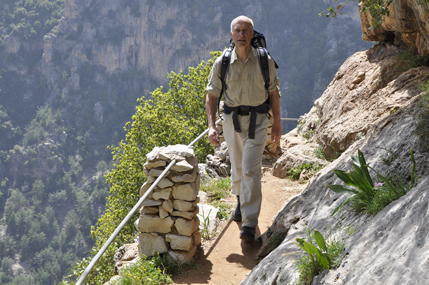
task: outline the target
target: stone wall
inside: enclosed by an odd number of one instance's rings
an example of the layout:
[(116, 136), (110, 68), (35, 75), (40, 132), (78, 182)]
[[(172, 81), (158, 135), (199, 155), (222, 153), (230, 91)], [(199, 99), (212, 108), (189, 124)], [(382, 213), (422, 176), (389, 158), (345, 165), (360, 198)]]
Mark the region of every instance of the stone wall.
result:
[(140, 217), (135, 223), (136, 229), (140, 232), (138, 250), (140, 255), (151, 256), (155, 253), (165, 253), (172, 258), (184, 262), (189, 262), (195, 254), (197, 247), (201, 242), (201, 236), (199, 228), (200, 222), (197, 216), (199, 209), (197, 205), (199, 201), (197, 195), (200, 185), (200, 177), (197, 159), (194, 155), (193, 149), (183, 145), (175, 145), (166, 147), (156, 148), (147, 155), (147, 161), (144, 165), (144, 171), (148, 178), (139, 191), (141, 198), (174, 158), (176, 162), (145, 200), (140, 211)]

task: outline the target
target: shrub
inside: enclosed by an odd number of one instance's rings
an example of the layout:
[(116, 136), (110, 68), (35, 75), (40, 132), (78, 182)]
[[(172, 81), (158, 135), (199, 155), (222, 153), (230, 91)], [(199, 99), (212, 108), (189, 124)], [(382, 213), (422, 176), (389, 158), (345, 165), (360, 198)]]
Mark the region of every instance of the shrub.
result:
[[(409, 187), (404, 186), (404, 183), (397, 179), (386, 178), (367, 165), (364, 157), (361, 151), (358, 149), (358, 157), (352, 156), (352, 165), (354, 169), (353, 171), (347, 172), (340, 170), (333, 170), (337, 177), (349, 186), (337, 185), (326, 185), (332, 190), (337, 193), (348, 193), (352, 195), (345, 200), (342, 204), (335, 209), (332, 215), (334, 215), (341, 210), (343, 206), (350, 203), (352, 210), (359, 213), (370, 213), (374, 215), (378, 213), (385, 206), (391, 202), (398, 199), (402, 196), (414, 186), (416, 180), (414, 155), (412, 150), (410, 151), (413, 164), (411, 175), (411, 183)], [(368, 168), (372, 169), (377, 175), (382, 182), (373, 183), (373, 181), (369, 173)], [(378, 189), (379, 186), (383, 186), (382, 188)]]
[(310, 284), (314, 276), (318, 275), (323, 269), (333, 269), (338, 268), (342, 260), (345, 255), (343, 249), (345, 242), (353, 232), (350, 232), (343, 238), (339, 240), (335, 238), (330, 238), (331, 233), (330, 232), (326, 240), (319, 231), (308, 229), (306, 231), (307, 238), (296, 238), (296, 245), (304, 251), (302, 257), (298, 262), (299, 277), (295, 284)]
[(134, 264), (126, 267), (120, 271), (121, 278), (111, 284), (113, 285), (147, 285), (167, 284), (172, 283), (171, 277), (165, 273), (164, 267), (162, 263), (162, 260), (159, 255), (157, 255), (148, 260), (144, 258), (140, 259)]
[(230, 192), (231, 182), (230, 177), (226, 177), (228, 178), (224, 178), (212, 179), (206, 182), (201, 185), (201, 191), (207, 192), (210, 197), (210, 201), (212, 201), (218, 199), (225, 198), (230, 196)]
[(416, 133), (420, 138), (426, 146), (426, 150), (429, 150), (429, 146), (427, 143), (429, 140), (429, 80), (422, 85), (421, 90), (424, 92), (420, 96), (416, 109)]
[(297, 180), (299, 179), (302, 172), (305, 169), (309, 171), (309, 177), (313, 176), (315, 174), (323, 168), (324, 166), (316, 162), (317, 163), (305, 163), (301, 164), (298, 168), (290, 168), (287, 172), (287, 174), (291, 180)]

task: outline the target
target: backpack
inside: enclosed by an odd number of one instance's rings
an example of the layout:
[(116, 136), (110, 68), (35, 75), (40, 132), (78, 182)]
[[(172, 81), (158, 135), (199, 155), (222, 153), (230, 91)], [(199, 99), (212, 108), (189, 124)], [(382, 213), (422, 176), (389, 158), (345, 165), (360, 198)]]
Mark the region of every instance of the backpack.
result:
[[(264, 35), (254, 30), (254, 35), (251, 41), (251, 46), (255, 48), (258, 54), (261, 71), (265, 82), (265, 87), (267, 92), (270, 84), (269, 72), (268, 59), (269, 54), (266, 48), (266, 41)], [(230, 42), (230, 47), (224, 50), (222, 56), (221, 75), (222, 89), (218, 101), (218, 111), (219, 109), (220, 102), (224, 92), (227, 88), (225, 78), (226, 80), (226, 75), (230, 64), (230, 60), (232, 51), (235, 45), (231, 37)], [(274, 60), (276, 70), (279, 67)]]

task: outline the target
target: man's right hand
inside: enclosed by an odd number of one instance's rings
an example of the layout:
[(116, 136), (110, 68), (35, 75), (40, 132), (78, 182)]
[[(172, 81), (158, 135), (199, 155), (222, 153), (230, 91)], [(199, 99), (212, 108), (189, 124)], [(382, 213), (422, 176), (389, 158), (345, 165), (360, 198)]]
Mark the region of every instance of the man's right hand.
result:
[(219, 144), (219, 132), (217, 128), (215, 127), (213, 128), (209, 128), (208, 138), (211, 144), (215, 145), (213, 146), (218, 146)]

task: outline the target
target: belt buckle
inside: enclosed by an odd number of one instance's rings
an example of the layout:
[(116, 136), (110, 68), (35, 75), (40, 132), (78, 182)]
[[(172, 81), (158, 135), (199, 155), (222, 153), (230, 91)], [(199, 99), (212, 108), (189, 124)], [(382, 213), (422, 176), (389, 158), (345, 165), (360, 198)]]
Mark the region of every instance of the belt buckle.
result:
[(250, 107), (248, 106), (241, 106), (240, 109), (240, 115), (249, 115), (250, 113)]

